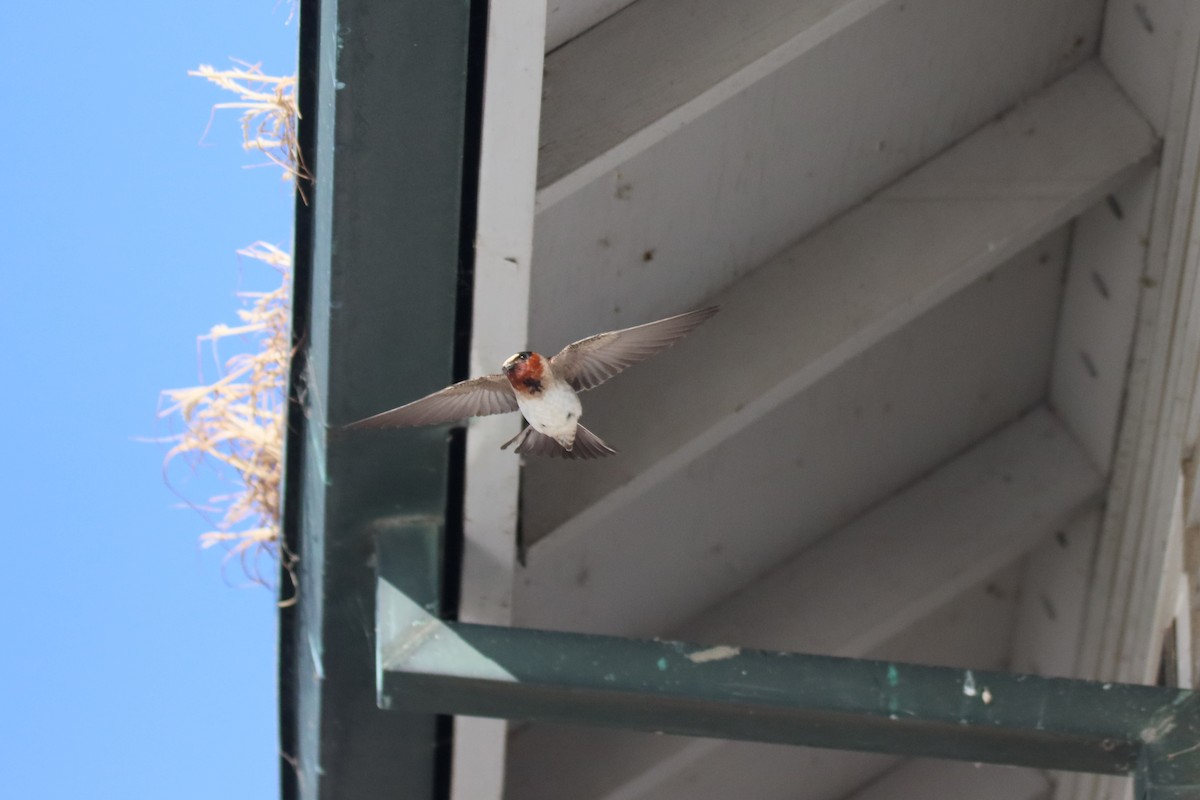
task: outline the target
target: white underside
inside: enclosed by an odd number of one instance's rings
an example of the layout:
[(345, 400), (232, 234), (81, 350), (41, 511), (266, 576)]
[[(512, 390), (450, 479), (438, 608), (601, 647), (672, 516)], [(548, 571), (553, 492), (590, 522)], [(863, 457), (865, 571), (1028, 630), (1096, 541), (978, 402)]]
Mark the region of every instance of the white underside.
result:
[(577, 427), (582, 410), (580, 401), (575, 393), (566, 382), (556, 381), (547, 385), (542, 392), (532, 397), (517, 396), (520, 411), (531, 426), (539, 432), (551, 437), (568, 449), (573, 446)]

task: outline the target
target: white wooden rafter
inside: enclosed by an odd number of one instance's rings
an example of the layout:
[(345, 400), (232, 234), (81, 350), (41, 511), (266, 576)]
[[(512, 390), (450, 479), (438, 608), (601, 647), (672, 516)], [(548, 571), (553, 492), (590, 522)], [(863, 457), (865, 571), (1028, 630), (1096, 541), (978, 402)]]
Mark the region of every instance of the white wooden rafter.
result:
[[(527, 335), (530, 268), (532, 258), (538, 125), (541, 105), (542, 56), (546, 6), (544, 0), (511, 0), (493, 6), (489, 13), (475, 246), (475, 270), (470, 368), (473, 375), (491, 373)], [(498, 447), (519, 430), (519, 419), (507, 415), (473, 420), (467, 439), (467, 475), (464, 493), (464, 545), (459, 616), (463, 621), (502, 625), (511, 623), (513, 575), (518, 512), (519, 465)], [(456, 719), (451, 785), (452, 800), (501, 800), (507, 757), (508, 722), (460, 717)]]

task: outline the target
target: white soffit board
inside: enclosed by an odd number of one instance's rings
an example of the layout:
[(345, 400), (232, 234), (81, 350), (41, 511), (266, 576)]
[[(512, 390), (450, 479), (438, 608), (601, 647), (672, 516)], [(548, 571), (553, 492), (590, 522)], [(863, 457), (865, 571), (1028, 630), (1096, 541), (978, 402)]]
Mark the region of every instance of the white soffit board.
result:
[(1145, 267), (1151, 213), (1159, 171), (1148, 169), (1079, 217), (1075, 226), (1051, 383), (1050, 402), (1104, 473), (1110, 469), (1121, 408), (1125, 397), (1132, 341)]
[[(546, 19), (545, 48), (548, 52), (557, 48), (633, 2), (635, 0), (546, 0)], [(504, 6), (492, 4), (493, 14), (496, 8)]]
[[(933, 28), (926, 35), (941, 36), (944, 50), (962, 45), (949, 41), (950, 35), (968, 41), (991, 24), (994, 47), (1021, 29), (1025, 36), (1007, 43), (1021, 47), (1005, 60), (1035, 70), (1083, 57), (1094, 49), (1101, 3), (1089, 0), (1011, 7), (1003, 18), (993, 16), (1001, 4), (958, 0), (953, 8), (943, 0), (740, 0), (640, 0), (548, 55), (539, 180), (542, 204), (547, 207), (651, 147), (745, 89), (770, 78), (803, 55), (833, 39), (850, 40), (861, 32), (848, 30), (867, 17), (875, 28), (891, 29), (896, 37), (920, 36), (919, 27)], [(1038, 49), (1066, 33), (1052, 59)], [(858, 66), (859, 75), (871, 69), (872, 61)], [(980, 60), (988, 60), (988, 51), (978, 52)], [(975, 77), (982, 78), (983, 69), (974, 69)]]
[[(597, 331), (638, 323), (685, 309), (721, 290), (811, 230), (907, 172), (1080, 63), (1094, 49), (1101, 3), (1088, 0), (1013, 5), (1004, 0), (910, 0), (890, 4), (717, 106), (667, 138), (552, 205), (542, 192), (536, 229), (530, 335), (535, 346), (550, 347)], [(543, 120), (546, 125), (554, 113), (556, 68), (548, 62)], [(543, 130), (540, 168), (544, 169), (552, 147)], [(676, 68), (687, 74), (693, 67), (687, 59)]]
[[(584, 510), (600, 519), (606, 505), (620, 505), (654, 482), (674, 473), (823, 376), (1083, 210), (1122, 183), (1156, 146), (1149, 128), (1099, 66), (1088, 65), (770, 261), (716, 299), (723, 312), (651, 368), (636, 369), (583, 399), (591, 423), (618, 424), (625, 435), (639, 442), (638, 449), (610, 462), (587, 466), (588, 479), (566, 492), (555, 482), (572, 476), (535, 463), (527, 470), (532, 489), (545, 481), (549, 503), (525, 518), (527, 539), (539, 540)], [(647, 415), (627, 398), (641, 394), (673, 412), (666, 417)], [(778, 354), (769, 361), (752, 355), (766, 352)]]
[[(789, 249), (716, 298), (724, 311), (672, 352), (656, 360), (654, 369), (635, 369), (609, 387), (585, 396), (585, 412), (602, 438), (614, 423), (640, 446), (619, 459), (587, 467), (588, 480), (563, 490), (578, 470), (567, 472), (532, 463), (527, 472), (533, 494), (551, 498), (524, 519), (528, 540), (538, 540), (584, 512), (598, 520), (653, 484), (675, 473), (835, 368), (1103, 197), (1127, 179), (1135, 166), (1152, 155), (1155, 141), (1148, 127), (1099, 66), (1088, 65)], [(666, 417), (645, 414), (628, 397), (651, 397), (673, 413)], [(776, 352), (769, 362), (752, 354)], [(588, 331), (563, 338), (562, 344)]]
[(1011, 667), (1013, 671), (1051, 677), (1078, 677), (1078, 660), (1088, 591), (1101, 517), (1100, 509), (1096, 508), (1062, 526), (1028, 554), (1019, 604), (1017, 631), (1013, 646)]
[[(839, 530), (798, 553), (794, 558), (719, 604), (699, 614), (672, 635), (686, 641), (838, 655), (862, 654), (919, 621), (960, 593), (1019, 557), (1098, 500), (1104, 483), (1054, 417), (1040, 409), (1019, 420)], [(855, 580), (845, 580), (851, 567)]]
[[(708, 453), (702, 460), (616, 508), (598, 524), (551, 536), (530, 549), (516, 585), (516, 620), (528, 626), (607, 633), (659, 635), (758, 576), (817, 537), (839, 527), (867, 508), (1037, 403), (1044, 397), (1059, 299), (1065, 238), (1059, 235), (953, 297)], [(542, 498), (527, 473), (524, 509)], [(579, 481), (587, 481), (590, 473), (572, 469)]]
[[(548, 74), (542, 160), (539, 165), (539, 181), (545, 206), (610, 170), (726, 100), (880, 7), (890, 0), (743, 0), (737, 4), (721, 0), (643, 0), (547, 57)], [(602, 6), (625, 6), (625, 0), (610, 0)]]
[[(681, 486), (709, 474), (725, 445), (823, 377), (1043, 233), (1104, 195), (1154, 150), (1149, 130), (1098, 67), (1088, 67), (979, 133), (750, 276), (723, 297), (725, 310), (650, 369), (636, 369), (583, 398), (590, 426), (621, 448), (626, 440), (637, 444), (609, 463), (579, 465), (569, 473), (532, 462), (526, 469), (525, 531), (535, 537), (558, 532), (533, 546), (527, 576), (539, 574), (538, 562), (555, 563), (547, 548), (567, 556), (559, 565), (572, 576), (584, 573), (589, 550), (609, 551), (606, 530), (636, 502), (656, 503), (651, 490), (670, 481)], [(651, 398), (670, 414), (644, 415), (645, 399), (630, 403), (630, 397)], [(771, 361), (741, 355), (775, 351), (779, 355)], [(1082, 147), (1079, 132), (1091, 132)], [(1045, 295), (1053, 304), (1055, 289)]]

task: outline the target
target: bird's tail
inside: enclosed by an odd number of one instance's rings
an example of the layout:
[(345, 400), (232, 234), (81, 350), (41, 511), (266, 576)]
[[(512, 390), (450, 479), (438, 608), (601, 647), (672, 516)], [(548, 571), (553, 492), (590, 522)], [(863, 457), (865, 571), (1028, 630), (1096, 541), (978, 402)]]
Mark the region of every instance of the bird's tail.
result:
[(569, 453), (564, 450), (565, 457), (587, 459), (604, 457), (618, 452), (585, 427), (579, 423), (576, 431), (576, 435), (573, 448)]
[(504, 444), (501, 449), (505, 449), (511, 445), (515, 445), (515, 452), (519, 454), (529, 454), (570, 459), (588, 459), (604, 457), (618, 452), (582, 425), (577, 425), (575, 440), (572, 449), (568, 451), (554, 439), (539, 432), (531, 426), (526, 427), (516, 436)]

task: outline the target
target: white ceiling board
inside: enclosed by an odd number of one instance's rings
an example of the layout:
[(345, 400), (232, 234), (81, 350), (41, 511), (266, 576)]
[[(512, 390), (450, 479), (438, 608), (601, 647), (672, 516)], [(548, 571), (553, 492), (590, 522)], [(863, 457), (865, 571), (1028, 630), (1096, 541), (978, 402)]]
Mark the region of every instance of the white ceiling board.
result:
[[(527, 494), (537, 502), (524, 508), (525, 539), (574, 534), (570, 528), (591, 529), (659, 481), (668, 480), (832, 370), (1098, 200), (1154, 151), (1150, 130), (1099, 67), (1089, 64), (998, 122), (992, 123), (859, 207), (831, 223), (716, 297), (724, 310), (674, 350), (583, 397), (588, 426), (620, 450), (621, 457), (564, 471), (533, 462), (526, 467)], [(650, 397), (664, 413), (647, 415), (645, 400)]]
[[(912, 0), (888, 5), (729, 100), (668, 138), (537, 215), (530, 334), (538, 347), (564, 343), (593, 332), (641, 322), (686, 308), (721, 290), (822, 223), (860, 201), (1062, 74), (1093, 50), (1099, 4), (1090, 0), (1013, 4), (1004, 0)], [(551, 92), (555, 78), (551, 68), (545, 83)]]
[(552, 51), (633, 2), (635, 0), (546, 0), (546, 20), (545, 47), (547, 51)]
[[(756, 800), (837, 800), (873, 776), (899, 763), (899, 759), (887, 756), (753, 743), (712, 740), (564, 726), (530, 726), (513, 735), (505, 797), (509, 800), (556, 800), (565, 796), (582, 800), (724, 800), (731, 797), (752, 797)], [(848, 631), (845, 655), (911, 661), (977, 669), (998, 668), (1005, 666), (1020, 579), (1018, 571), (1010, 566), (961, 594), (941, 609), (886, 641), (876, 641), (865, 650), (853, 650), (869, 641)], [(908, 554), (898, 551), (896, 559), (901, 562)]]
[[(909, 627), (991, 573), (1014, 561), (1100, 498), (1104, 482), (1054, 416), (1041, 409), (1011, 425), (841, 529), (800, 552), (784, 565), (699, 615), (672, 636), (688, 641), (841, 655), (862, 652)], [(847, 566), (853, 566), (853, 581), (847, 581)]]
[(1101, 515), (1098, 508), (1082, 515), (1062, 526), (1039, 546), (1029, 553), (1021, 595), (1016, 634), (1013, 650), (1013, 671), (1052, 677), (1078, 677), (1077, 664), (1083, 624), (1086, 612), (1086, 597), (1094, 560), (1095, 545), (1099, 530)]
[(546, 58), (548, 75), (539, 178), (542, 203), (548, 206), (630, 159), (740, 91), (767, 76), (891, 0), (740, 0), (643, 0)]
[[(987, 17), (987, 10), (976, 1), (956, 14), (946, 3), (888, 0), (718, 0), (640, 0), (548, 56), (539, 183), (547, 207), (656, 144), (736, 94), (764, 80), (810, 50), (839, 35), (855, 35), (846, 29), (878, 11), (883, 19), (874, 25), (903, 28), (923, 24), (968, 40), (985, 30), (976, 14)], [(1022, 27), (1025, 31), (1020, 51), (1010, 54), (1013, 62), (1046, 54), (1038, 49), (1070, 28), (1069, 38), (1058, 38), (1053, 67), (1062, 68), (1062, 44), (1078, 59), (1095, 50), (1100, 4), (1091, 0), (1071, 1), (1012, 9), (994, 32), (999, 39)], [(944, 40), (940, 49), (954, 50)]]
[(1165, 132), (1169, 105), (1177, 65), (1178, 47), (1183, 24), (1183, 14), (1187, 0), (1108, 0), (1105, 11), (1101, 57), (1118, 81), (1159, 132)]
[[(913, 621), (906, 627), (900, 628), (889, 638), (878, 642), (856, 636), (852, 630), (847, 632), (844, 656), (982, 670), (1008, 668), (1015, 629), (1022, 577), (1023, 564), (1018, 560), (1005, 564), (924, 617)], [(913, 561), (912, 554), (900, 553), (892, 562), (897, 565), (907, 565)], [(867, 649), (858, 654), (849, 642), (854, 638)]]
[[(659, 635), (757, 577), (816, 538), (849, 522), (863, 511), (1044, 398), (1059, 299), (1066, 236), (1058, 235), (954, 296), (787, 403), (781, 405), (682, 470), (616, 507), (593, 526), (549, 537), (530, 549), (515, 586), (515, 620), (526, 626), (627, 635)], [(543, 498), (528, 469), (523, 494), (526, 520)], [(590, 479), (584, 463), (569, 470), (581, 482)]]
[(1052, 375), (1050, 402), (1104, 473), (1109, 471), (1125, 389), (1149, 237), (1150, 219), (1158, 172), (1147, 168), (1144, 173), (1109, 195), (1108, 199), (1086, 212), (1076, 221)]
[(907, 762), (864, 789), (848, 796), (844, 800), (929, 800), (935, 798), (962, 800), (1049, 800), (1053, 788), (1044, 773), (1038, 770), (992, 765), (975, 765), (970, 763), (922, 759), (916, 759)]

